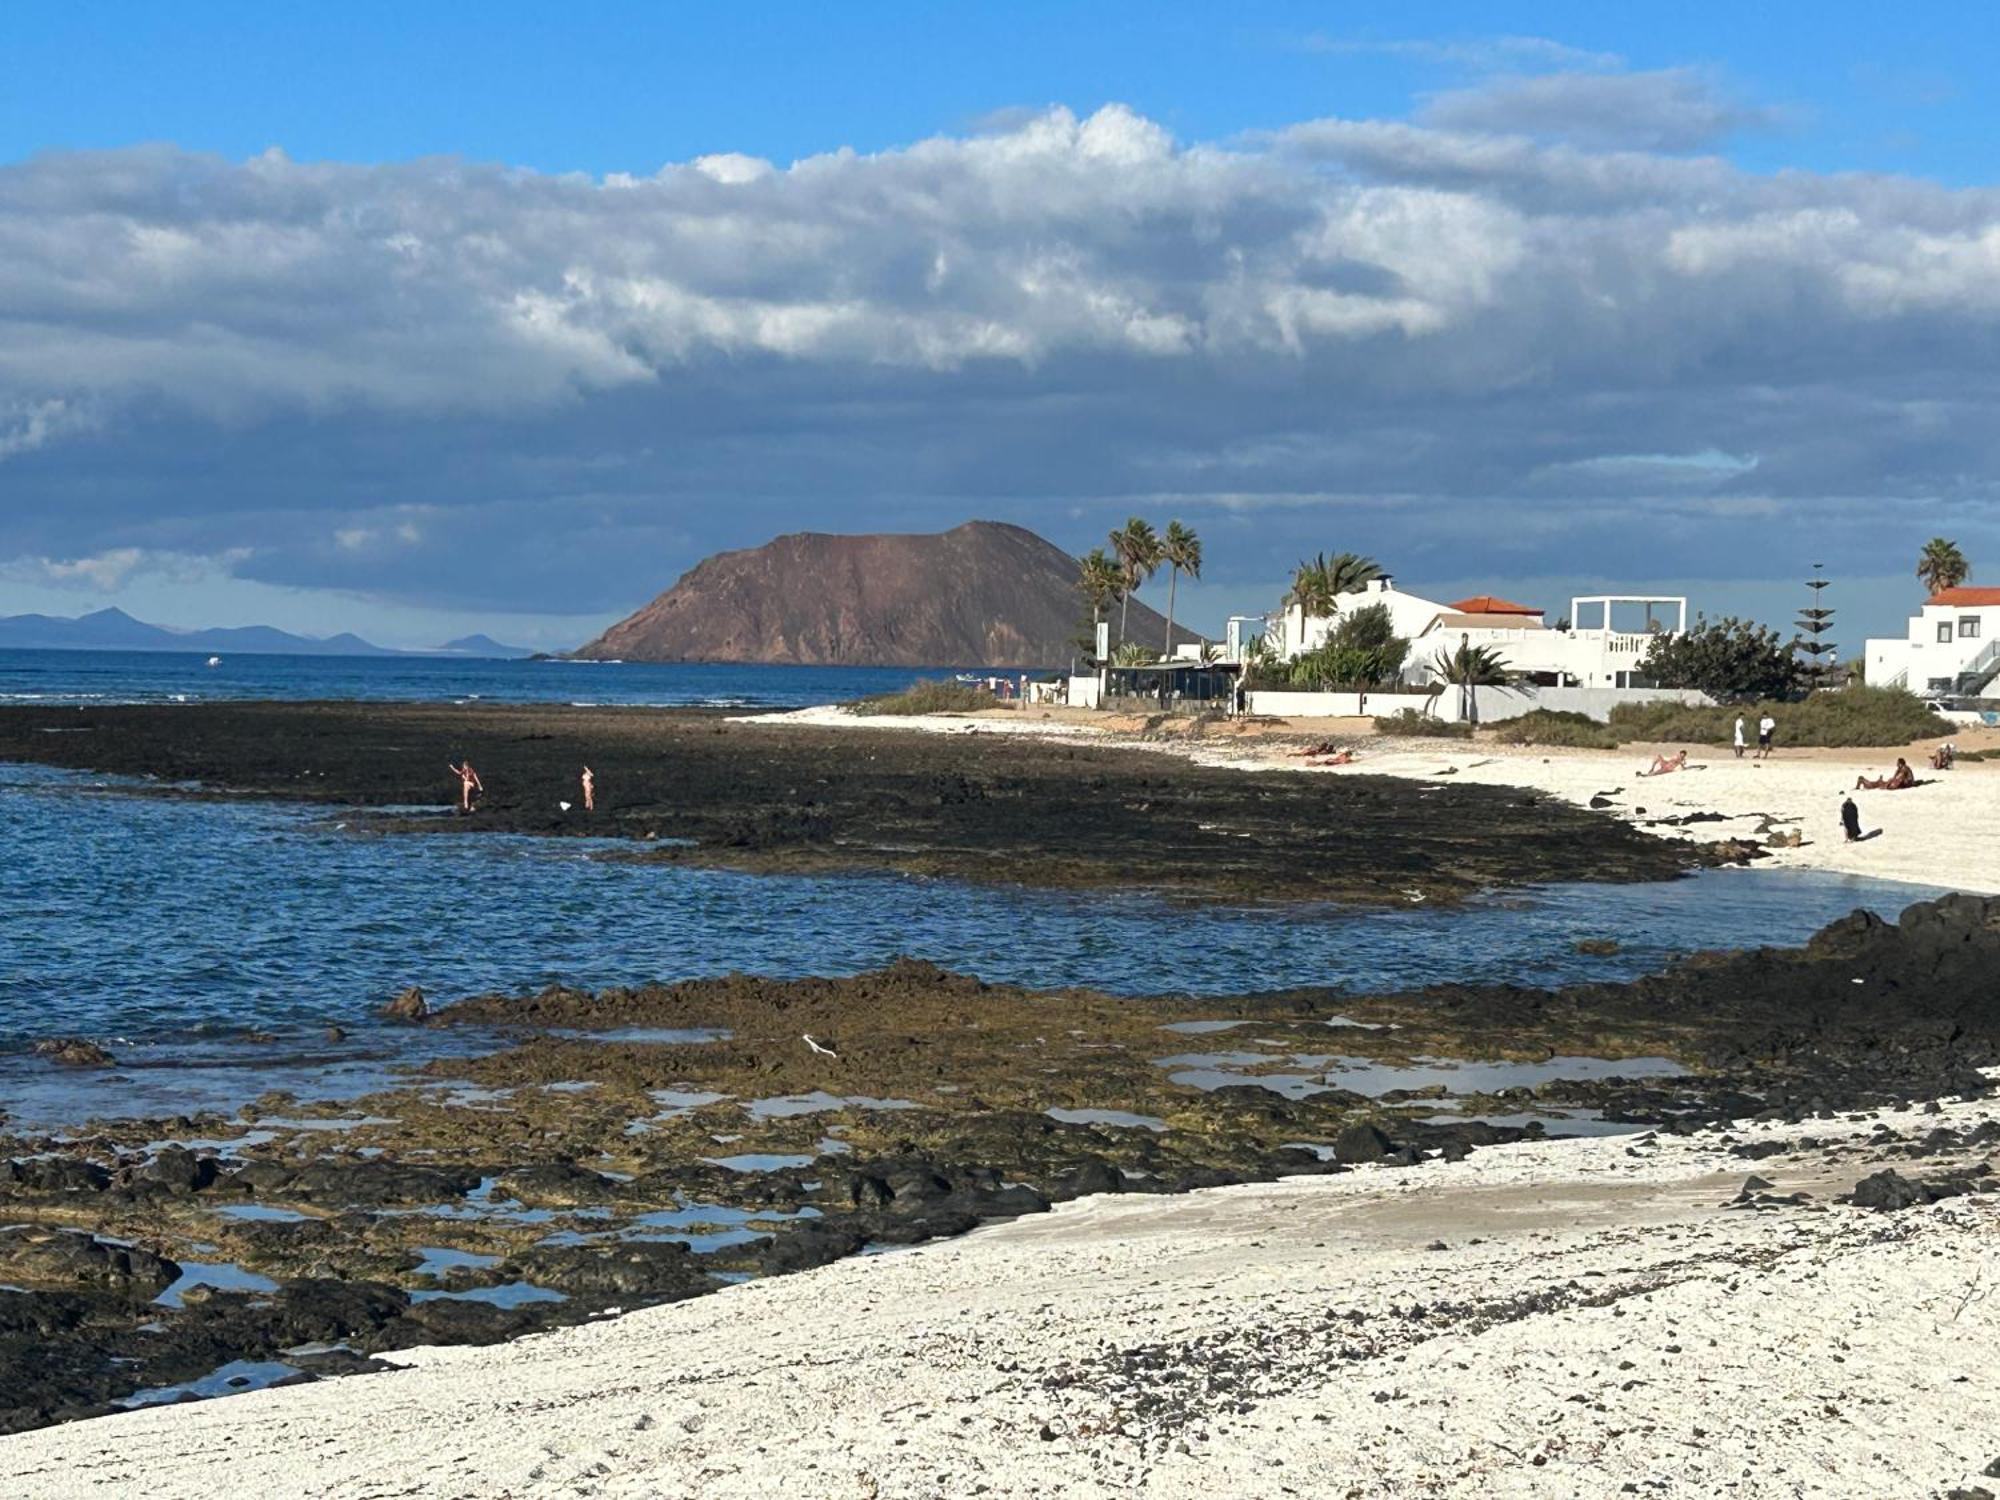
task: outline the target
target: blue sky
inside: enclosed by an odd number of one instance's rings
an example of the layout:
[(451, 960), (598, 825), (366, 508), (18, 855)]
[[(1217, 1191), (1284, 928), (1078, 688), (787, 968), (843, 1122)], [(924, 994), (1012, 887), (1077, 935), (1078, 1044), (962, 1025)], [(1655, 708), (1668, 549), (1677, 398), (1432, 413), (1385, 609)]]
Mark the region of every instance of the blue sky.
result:
[(419, 644), (471, 628), (559, 647), (641, 602), (708, 551), (792, 529), (932, 529), (976, 514), (1020, 521), (1080, 550), (1131, 512), (1188, 518), (1210, 541), (1196, 623), (1264, 606), (1300, 553), (1350, 546), (1379, 555), (1413, 586), (1512, 591), (1559, 609), (1570, 591), (1680, 587), (1711, 610), (1788, 617), (1810, 562), (1827, 561), (1859, 634), (1897, 628), (1916, 548), (1938, 530), (1992, 556), (2000, 218), (1990, 163), (2000, 12), (1990, 5), (1513, 5), (1476, 4), (859, 6), (17, 4), (0, 29), (0, 612), (122, 606), (175, 625), (257, 620)]

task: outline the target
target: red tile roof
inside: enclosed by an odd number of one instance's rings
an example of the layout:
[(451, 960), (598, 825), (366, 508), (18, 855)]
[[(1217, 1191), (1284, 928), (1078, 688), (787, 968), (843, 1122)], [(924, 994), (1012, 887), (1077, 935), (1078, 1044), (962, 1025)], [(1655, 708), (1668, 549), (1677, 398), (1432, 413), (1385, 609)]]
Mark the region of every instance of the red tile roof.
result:
[(1942, 590), (1927, 599), (1929, 605), (1976, 607), (1983, 606), (2000, 606), (2000, 588), (1959, 586)]
[(1496, 614), (1540, 617), (1544, 613), (1541, 609), (1510, 602), (1489, 594), (1470, 598), (1452, 603), (1448, 607), (1451, 611), (1462, 614)]

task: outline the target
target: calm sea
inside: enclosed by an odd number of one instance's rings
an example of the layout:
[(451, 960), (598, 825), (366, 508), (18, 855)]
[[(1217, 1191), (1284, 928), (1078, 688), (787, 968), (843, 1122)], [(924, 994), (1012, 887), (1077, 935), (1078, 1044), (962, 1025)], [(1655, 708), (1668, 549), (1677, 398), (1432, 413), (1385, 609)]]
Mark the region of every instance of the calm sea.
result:
[[(414, 982), (440, 1000), (486, 990), (524, 992), (554, 981), (593, 986), (741, 971), (778, 975), (851, 973), (909, 953), (998, 982), (1217, 995), (1296, 985), (1342, 985), (1358, 991), (1464, 979), (1549, 983), (1634, 976), (1692, 949), (1794, 943), (1856, 906), (1891, 914), (1934, 891), (1809, 872), (1719, 871), (1686, 880), (1634, 886), (1564, 885), (1504, 893), (1463, 908), (1384, 911), (1169, 905), (1145, 894), (1046, 892), (889, 876), (768, 876), (631, 863), (586, 840), (358, 834), (325, 808), (187, 801), (144, 794), (139, 784), (43, 768), (0, 765), (0, 1108), (24, 1119), (230, 1106), (279, 1081), (319, 1097), (380, 1081), (382, 1063), (443, 1042), (368, 1024), (383, 998)], [(218, 669), (155, 656), (17, 653), (0, 659), (4, 690), (52, 701), (153, 701), (240, 696), (415, 698), (785, 705), (832, 701), (907, 682), (911, 672), (247, 658)], [(104, 1039), (127, 1066), (117, 1074), (67, 1075), (17, 1050), (52, 1033)], [(235, 1039), (250, 1026), (280, 1034), (277, 1053)], [(1610, 937), (1622, 946), (1609, 956), (1576, 953), (1577, 939)], [(330, 1022), (354, 1034), (333, 1050), (318, 1040)]]
[(209, 668), (207, 655), (178, 653), (0, 650), (0, 703), (142, 703), (244, 700), (316, 700), (610, 704), (789, 708), (843, 701), (902, 688), (917, 678), (949, 675), (953, 668), (871, 668), (507, 661), (412, 657), (232, 656)]

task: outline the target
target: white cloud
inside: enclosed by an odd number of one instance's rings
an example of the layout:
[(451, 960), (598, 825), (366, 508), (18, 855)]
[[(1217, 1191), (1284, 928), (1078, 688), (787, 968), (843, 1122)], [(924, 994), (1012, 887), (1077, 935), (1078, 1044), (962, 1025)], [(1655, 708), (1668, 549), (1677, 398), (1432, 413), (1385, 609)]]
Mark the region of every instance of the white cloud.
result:
[(253, 558), (254, 548), (237, 547), (206, 555), (123, 546), (77, 557), (20, 556), (0, 566), (0, 577), (21, 585), (41, 584), (63, 589), (80, 589), (106, 594), (119, 593), (141, 577), (181, 584), (196, 584), (226, 577)]
[[(943, 526), (977, 513), (1061, 526), (1082, 495), (1120, 519), (1134, 496), (1177, 495), (1216, 518), (1271, 521), (1270, 551), (1324, 550), (1313, 528), (1352, 520), (1364, 548), (1411, 555), (1480, 549), (1499, 566), (1528, 546), (1596, 549), (1578, 568), (1609, 569), (1632, 539), (1600, 520), (1648, 497), (1702, 495), (1703, 515), (1653, 510), (1648, 550), (1769, 549), (1802, 517), (1871, 558), (1869, 511), (1976, 533), (2000, 492), (2000, 373), (2000, 193), (1882, 175), (1753, 172), (1682, 149), (1757, 113), (1685, 71), (1588, 77), (1552, 50), (1522, 46), (1483, 91), (1440, 96), (1422, 122), (1327, 118), (1225, 146), (1184, 140), (1130, 109), (1043, 110), (872, 155), (840, 150), (781, 165), (725, 153), (605, 182), (443, 160), (363, 167), (266, 155), (238, 164), (161, 147), (38, 156), (0, 170), (0, 556), (66, 559), (71, 587), (95, 587), (81, 563), (136, 548), (148, 559), (255, 548), (237, 567), (267, 582), (562, 613), (632, 604), (701, 552), (795, 527)], [(1823, 520), (1830, 493), (1866, 502)]]
[(37, 450), (63, 437), (85, 431), (92, 425), (90, 417), (73, 403), (59, 398), (40, 399), (20, 398), (12, 401), (0, 400), (0, 461)]
[(1527, 35), (1504, 35), (1450, 39), (1378, 39), (1315, 35), (1303, 39), (1301, 50), (1335, 56), (1380, 56), (1426, 64), (1464, 68), (1477, 71), (1556, 69), (1608, 70), (1622, 67), (1624, 59), (1618, 54), (1579, 48), (1554, 39)]
[(1774, 128), (1784, 119), (1781, 111), (1732, 99), (1712, 76), (1702, 70), (1683, 67), (1632, 73), (1580, 71), (1490, 79), (1471, 88), (1432, 95), (1420, 115), (1424, 122), (1447, 130), (1557, 137), (1588, 147), (1677, 152), (1701, 149), (1742, 131)]
[(116, 592), (144, 561), (144, 553), (138, 548), (126, 547), (113, 549), (91, 556), (67, 560), (42, 559), (39, 563), (41, 573), (49, 582), (83, 586), (105, 593)]

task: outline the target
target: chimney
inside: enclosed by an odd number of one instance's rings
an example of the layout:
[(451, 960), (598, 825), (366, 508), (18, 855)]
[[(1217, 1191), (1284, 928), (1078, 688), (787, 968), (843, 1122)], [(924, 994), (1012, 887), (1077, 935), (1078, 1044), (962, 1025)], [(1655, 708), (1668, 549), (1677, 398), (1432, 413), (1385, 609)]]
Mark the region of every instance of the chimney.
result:
[(1380, 593), (1390, 591), (1393, 587), (1393, 578), (1388, 575), (1382, 575), (1371, 581), (1370, 587), (1372, 591)]

